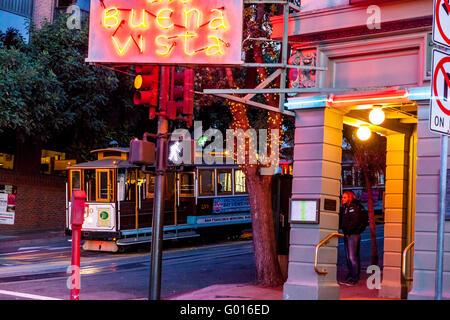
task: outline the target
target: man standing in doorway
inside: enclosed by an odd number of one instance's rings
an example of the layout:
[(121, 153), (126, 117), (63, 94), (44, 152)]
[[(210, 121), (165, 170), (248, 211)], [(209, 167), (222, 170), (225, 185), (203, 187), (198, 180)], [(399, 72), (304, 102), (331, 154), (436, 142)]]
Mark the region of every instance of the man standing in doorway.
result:
[(347, 276), (342, 284), (350, 286), (354, 286), (358, 283), (360, 275), (360, 247), (361, 233), (364, 231), (368, 224), (368, 216), (367, 212), (358, 200), (355, 199), (355, 194), (351, 191), (345, 191), (342, 197), (342, 205), (339, 218), (339, 228), (344, 232), (344, 246), (348, 270)]

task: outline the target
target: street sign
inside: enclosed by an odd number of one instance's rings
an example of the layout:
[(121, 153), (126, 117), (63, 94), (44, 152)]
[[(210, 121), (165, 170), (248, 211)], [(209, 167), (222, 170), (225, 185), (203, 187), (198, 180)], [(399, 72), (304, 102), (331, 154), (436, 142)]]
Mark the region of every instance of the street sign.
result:
[(431, 91), (430, 126), (430, 130), (443, 134), (450, 135), (450, 89), (449, 91), (450, 83), (450, 55), (440, 50), (434, 49), (433, 52), (433, 71)]
[(86, 62), (103, 63), (177, 65), (235, 65), (242, 64), (242, 52), (243, 2), (239, 0), (123, 0), (107, 1), (91, 0), (90, 19), (89, 52)]
[(435, 0), (434, 5), (433, 35), (432, 39), (434, 43), (450, 48), (450, 0)]

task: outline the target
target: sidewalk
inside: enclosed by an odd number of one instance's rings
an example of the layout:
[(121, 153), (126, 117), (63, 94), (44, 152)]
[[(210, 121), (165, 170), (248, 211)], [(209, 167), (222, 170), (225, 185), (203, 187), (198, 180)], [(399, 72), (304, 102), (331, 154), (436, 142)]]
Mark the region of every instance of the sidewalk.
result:
[(270, 288), (249, 284), (224, 284), (222, 285), (214, 285), (198, 290), (167, 298), (166, 300), (283, 300), (283, 287)]
[[(169, 297), (164, 300), (283, 300), (283, 287), (270, 288), (249, 284), (225, 284), (221, 285), (214, 285), (198, 290), (170, 297)], [(391, 299), (383, 299), (378, 297), (378, 290), (370, 290), (362, 283), (359, 284), (361, 285), (353, 287), (341, 286), (340, 300), (393, 300)]]
[(64, 230), (50, 230), (28, 231), (18, 231), (0, 230), (0, 248), (4, 248), (18, 246), (24, 246), (48, 243), (49, 239), (64, 238), (69, 239), (69, 236), (66, 236)]

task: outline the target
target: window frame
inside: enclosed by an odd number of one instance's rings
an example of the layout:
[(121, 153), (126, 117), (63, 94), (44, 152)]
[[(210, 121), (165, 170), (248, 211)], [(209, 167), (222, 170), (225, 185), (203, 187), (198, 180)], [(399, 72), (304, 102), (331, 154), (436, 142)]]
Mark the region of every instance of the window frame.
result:
[[(111, 196), (114, 197), (114, 184), (110, 184), (113, 178), (113, 174), (112, 170), (108, 169), (96, 169), (96, 202), (112, 202)], [(107, 198), (100, 198), (101, 192), (101, 183), (100, 174), (106, 172), (107, 174)]]
[(69, 200), (70, 202), (72, 198), (73, 186), (73, 174), (74, 172), (78, 172), (80, 175), (80, 189), (76, 189), (79, 190), (84, 190), (83, 186), (84, 182), (83, 175), (83, 170), (79, 169), (72, 169), (70, 170), (69, 171)]
[[(217, 169), (216, 178), (216, 182), (217, 196), (224, 196), (233, 195), (233, 190), (234, 186), (233, 177), (234, 173), (233, 172), (233, 168), (219, 168), (221, 169)], [(231, 190), (229, 191), (221, 191), (219, 194), (219, 191), (217, 187), (219, 183), (219, 178), (221, 173), (230, 173), (231, 177)]]
[[(241, 169), (234, 169), (233, 177), (234, 181), (234, 190), (234, 194), (245, 195), (243, 194), (248, 194), (248, 190), (247, 185), (245, 179), (245, 174), (243, 170)], [(242, 172), (244, 176), (245, 190), (244, 192), (239, 191), (238, 192), (236, 188), (237, 186), (236, 181), (237, 183), (236, 174), (239, 170), (240, 171)]]
[[(178, 174), (178, 185), (177, 187), (179, 196), (182, 197), (195, 197), (195, 172), (182, 172)], [(181, 184), (182, 186), (182, 181), (181, 177), (184, 175), (191, 175), (193, 184), (192, 185), (192, 192), (190, 193), (182, 193)]]
[[(198, 186), (198, 195), (201, 196), (216, 196), (216, 178), (216, 170), (213, 168), (209, 169), (198, 169), (198, 177), (199, 181)], [(212, 172), (212, 176), (213, 175), (211, 180), (213, 188), (213, 190), (208, 192), (207, 193), (203, 192), (202, 183), (202, 179), (203, 175), (201, 173), (204, 171), (208, 171)]]

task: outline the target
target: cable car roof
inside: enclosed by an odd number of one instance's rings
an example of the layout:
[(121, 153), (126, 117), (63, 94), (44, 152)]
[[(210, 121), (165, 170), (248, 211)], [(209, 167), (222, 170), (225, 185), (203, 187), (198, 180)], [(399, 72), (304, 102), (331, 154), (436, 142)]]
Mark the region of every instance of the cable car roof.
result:
[(135, 168), (139, 167), (128, 162), (128, 160), (112, 159), (101, 159), (103, 160), (98, 160), (87, 162), (77, 164), (66, 169), (101, 169), (103, 168), (106, 169), (129, 168)]
[(122, 152), (129, 153), (129, 148), (112, 147), (108, 148), (106, 148), (93, 150), (92, 149), (91, 153), (103, 152), (108, 151)]

